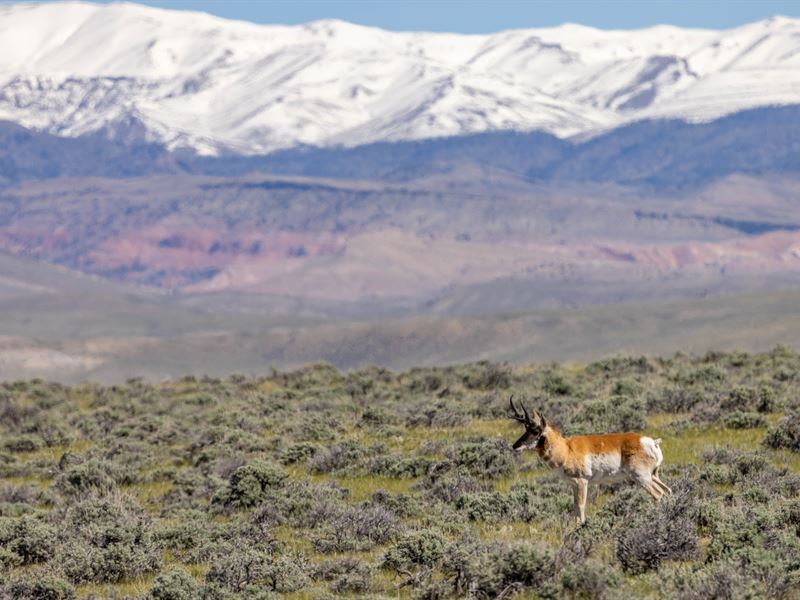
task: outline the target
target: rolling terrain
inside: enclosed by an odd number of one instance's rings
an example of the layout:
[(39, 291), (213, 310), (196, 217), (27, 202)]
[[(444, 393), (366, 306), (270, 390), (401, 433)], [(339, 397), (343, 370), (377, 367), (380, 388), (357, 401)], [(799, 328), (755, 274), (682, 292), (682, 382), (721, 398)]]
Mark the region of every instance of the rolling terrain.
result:
[[(253, 171), (231, 175), (196, 173), (196, 163), (161, 160), (141, 162), (165, 167), (131, 177), (102, 171), (10, 182), (0, 191), (0, 246), (6, 254), (0, 264), (2, 296), (0, 376), (115, 381), (142, 374), (160, 378), (185, 373), (264, 372), (271, 368), (325, 360), (345, 369), (376, 363), (398, 368), (492, 357), (510, 360), (591, 359), (624, 350), (659, 354), (681, 348), (699, 352), (714, 348), (760, 349), (800, 341), (797, 316), (800, 252), (797, 201), (800, 184), (791, 169), (756, 175), (730, 174), (707, 183), (658, 192), (644, 186), (597, 182), (531, 180), (510, 164), (480, 164), (474, 143), (466, 158), (448, 150), (425, 172), (411, 166), (408, 176), (365, 179)], [(307, 165), (330, 165), (328, 150), (324, 160), (309, 153)], [(85, 142), (56, 138), (55, 144)]]
[[(725, 281), (745, 282), (753, 275), (794, 280), (800, 266), (800, 220), (796, 219), (798, 180), (793, 177), (751, 178), (736, 175), (684, 195), (646, 195), (634, 189), (600, 185), (537, 183), (500, 173), (494, 180), (480, 177), (487, 171), (463, 168), (446, 175), (403, 182), (391, 182), (257, 174), (235, 177), (168, 175), (120, 179), (74, 178), (19, 183), (0, 192), (0, 249), (119, 281), (195, 294), (234, 291), (332, 301), (394, 301), (420, 307), (453, 289), (511, 279), (544, 289), (581, 283), (618, 286), (617, 298), (631, 297), (643, 281), (658, 286), (731, 289)], [(571, 301), (565, 294), (560, 304), (591, 302), (591, 298)]]
[[(483, 310), (475, 311), (475, 301), (468, 293), (458, 299), (471, 309), (464, 311), (433, 305), (427, 313), (401, 304), (320, 302), (277, 296), (225, 294), (178, 295), (122, 285), (17, 258), (3, 256), (0, 266), (6, 274), (0, 283), (0, 379), (11, 380), (33, 377), (69, 382), (89, 379), (113, 383), (139, 375), (159, 379), (186, 374), (268, 373), (272, 369), (326, 360), (344, 370), (378, 364), (395, 369), (487, 359), (520, 362), (531, 360), (590, 360), (622, 352), (662, 355), (679, 350), (695, 353), (716, 349), (768, 349), (777, 344), (800, 345), (799, 291), (723, 295), (670, 301), (651, 297), (648, 302), (506, 312), (501, 305), (486, 310), (485, 298), (476, 302)], [(764, 288), (775, 282), (760, 280)]]

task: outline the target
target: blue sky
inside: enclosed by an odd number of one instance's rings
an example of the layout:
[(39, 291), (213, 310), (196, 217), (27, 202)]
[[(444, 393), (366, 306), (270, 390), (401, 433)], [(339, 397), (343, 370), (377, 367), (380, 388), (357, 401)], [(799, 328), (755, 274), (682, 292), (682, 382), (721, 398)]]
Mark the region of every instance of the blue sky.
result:
[(800, 0), (637, 0), (604, 1), (600, 0), (494, 0), (395, 0), (152, 0), (146, 0), (140, 3), (168, 8), (198, 10), (229, 18), (266, 23), (296, 24), (318, 19), (333, 18), (395, 30), (451, 31), (466, 33), (483, 33), (502, 29), (552, 26), (567, 22), (579, 23), (601, 28), (636, 28), (665, 23), (686, 27), (727, 28), (778, 14), (788, 16), (800, 17)]

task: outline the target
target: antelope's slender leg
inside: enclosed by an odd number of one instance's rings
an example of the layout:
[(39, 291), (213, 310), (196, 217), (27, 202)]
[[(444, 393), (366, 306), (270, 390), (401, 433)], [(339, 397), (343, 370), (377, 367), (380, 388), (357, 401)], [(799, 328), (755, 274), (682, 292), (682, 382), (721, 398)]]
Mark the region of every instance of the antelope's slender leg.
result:
[(664, 494), (664, 492), (653, 480), (653, 474), (649, 469), (645, 470), (641, 469), (635, 469), (631, 474), (631, 478), (640, 485), (658, 502)]
[(652, 478), (654, 482), (664, 490), (667, 494), (672, 494), (672, 490), (664, 482), (660, 480), (659, 475), (659, 470), (657, 466), (653, 473)]
[(585, 479), (576, 479), (576, 504), (578, 511), (578, 524), (582, 524), (585, 523), (585, 510), (587, 495), (588, 481)]
[(662, 490), (668, 494), (672, 494), (672, 492), (671, 488), (661, 481), (657, 476), (653, 476), (653, 480)]
[(654, 482), (650, 481), (644, 481), (640, 483), (645, 490), (658, 502), (664, 494), (664, 493)]
[(574, 503), (573, 512), (577, 522), (580, 524), (580, 508), (579, 489), (578, 480), (573, 480), (573, 495)]
[(658, 466), (653, 473), (653, 479), (658, 485), (664, 489), (664, 491), (671, 495), (672, 489), (665, 483), (661, 479), (658, 475)]

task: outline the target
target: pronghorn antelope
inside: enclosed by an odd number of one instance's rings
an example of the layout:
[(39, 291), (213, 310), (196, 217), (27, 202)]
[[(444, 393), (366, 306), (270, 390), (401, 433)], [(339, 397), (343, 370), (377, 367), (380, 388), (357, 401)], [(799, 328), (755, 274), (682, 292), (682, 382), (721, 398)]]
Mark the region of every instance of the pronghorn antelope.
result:
[(671, 493), (671, 489), (659, 479), (658, 470), (664, 458), (660, 447), (661, 439), (655, 439), (635, 433), (629, 433), (565, 437), (534, 410), (532, 419), (521, 402), (522, 414), (513, 404), (513, 395), (510, 399), (512, 418), (525, 425), (525, 433), (512, 445), (515, 452), (533, 448), (548, 466), (573, 484), (575, 514), (579, 524), (585, 523), (585, 510), (588, 484), (618, 481), (629, 478), (640, 485), (657, 501), (666, 493)]

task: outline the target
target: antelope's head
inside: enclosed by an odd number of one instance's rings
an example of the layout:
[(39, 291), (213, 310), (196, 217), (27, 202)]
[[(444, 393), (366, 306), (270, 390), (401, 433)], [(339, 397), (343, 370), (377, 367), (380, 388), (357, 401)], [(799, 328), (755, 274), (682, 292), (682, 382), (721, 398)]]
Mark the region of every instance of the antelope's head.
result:
[(512, 446), (515, 451), (520, 452), (524, 450), (535, 448), (546, 426), (545, 420), (535, 409), (532, 419), (521, 401), (520, 404), (522, 410), (521, 414), (513, 402), (513, 394), (510, 398), (510, 404), (512, 411), (511, 418), (521, 423), (525, 426), (525, 432)]

